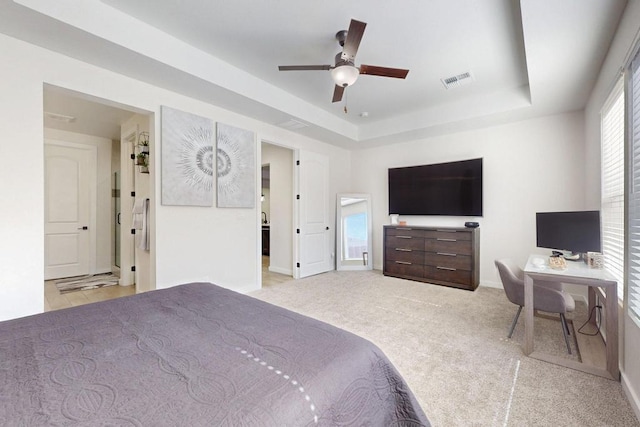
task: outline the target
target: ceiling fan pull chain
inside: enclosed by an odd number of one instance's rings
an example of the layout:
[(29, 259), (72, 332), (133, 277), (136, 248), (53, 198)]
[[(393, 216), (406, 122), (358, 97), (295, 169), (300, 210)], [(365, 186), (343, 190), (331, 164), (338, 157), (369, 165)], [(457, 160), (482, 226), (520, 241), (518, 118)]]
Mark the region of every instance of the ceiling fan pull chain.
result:
[(345, 93), (345, 104), (343, 110), (344, 110), (344, 114), (348, 114), (348, 110), (347, 106), (348, 102), (348, 93), (349, 92)]

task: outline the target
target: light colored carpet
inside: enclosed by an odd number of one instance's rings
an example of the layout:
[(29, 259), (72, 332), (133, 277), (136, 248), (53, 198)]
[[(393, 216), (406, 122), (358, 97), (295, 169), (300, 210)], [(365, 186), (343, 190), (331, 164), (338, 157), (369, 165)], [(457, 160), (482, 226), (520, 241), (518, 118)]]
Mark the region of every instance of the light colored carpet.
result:
[(79, 276), (61, 279), (55, 281), (56, 288), (62, 293), (65, 293), (83, 290), (95, 289), (103, 287), (117, 285), (119, 282), (119, 277), (114, 275), (111, 273), (104, 273), (93, 275)]
[[(326, 322), (364, 337), (378, 345), (393, 362), (407, 381), (434, 426), (640, 426), (625, 396), (620, 383), (525, 357), (521, 349), (524, 325), (521, 318), (512, 339), (507, 339), (506, 335), (517, 307), (508, 302), (502, 290), (482, 287), (473, 292), (387, 277), (378, 271), (366, 272), (331, 272), (299, 280), (293, 280), (252, 292), (251, 296)], [(559, 321), (536, 318), (536, 349), (568, 357)], [(576, 315), (586, 312), (584, 305), (579, 303)]]

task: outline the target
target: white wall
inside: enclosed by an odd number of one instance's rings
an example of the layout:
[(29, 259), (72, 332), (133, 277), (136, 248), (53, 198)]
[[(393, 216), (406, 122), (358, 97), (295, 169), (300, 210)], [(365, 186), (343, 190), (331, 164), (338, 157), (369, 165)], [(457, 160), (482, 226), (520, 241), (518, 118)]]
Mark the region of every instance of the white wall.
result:
[(293, 207), (293, 184), (294, 180), (293, 169), (293, 150), (262, 142), (262, 164), (270, 164), (270, 183), (268, 203), (269, 204), (268, 217), (270, 224), (270, 257), (269, 271), (293, 276)]
[(382, 225), (389, 224), (387, 174), (387, 168), (479, 158), (483, 158), (483, 217), (400, 216), (410, 225), (464, 226), (464, 221), (478, 221), (480, 225), (480, 285), (501, 286), (493, 263), (496, 258), (510, 257), (523, 266), (529, 254), (535, 251), (546, 253), (541, 249), (536, 250), (535, 229), (535, 212), (543, 211), (583, 209), (584, 205), (583, 179), (584, 175), (584, 124), (582, 112), (576, 112), (545, 117), (478, 130), (442, 136), (390, 146), (352, 152), (352, 191), (372, 194), (374, 268), (382, 269)]
[[(621, 71), (624, 67), (638, 41), (638, 36), (640, 32), (640, 0), (630, 0), (628, 4), (606, 58), (601, 69), (595, 86), (591, 94), (585, 110), (585, 118), (586, 128), (585, 133), (587, 153), (586, 159), (587, 169), (594, 172), (586, 176), (584, 181), (589, 184), (585, 187), (587, 203), (591, 207), (600, 208), (600, 138), (601, 134), (600, 119), (600, 111), (619, 77)], [(621, 329), (619, 334), (620, 340), (621, 369), (623, 386), (638, 418), (640, 418), (640, 327), (627, 315), (626, 310), (620, 310), (620, 317)]]
[[(43, 84), (47, 83), (150, 112), (160, 118), (160, 106), (164, 105), (257, 132), (257, 140), (277, 141), (292, 148), (318, 152), (328, 156), (331, 164), (330, 194), (349, 191), (350, 183), (348, 170), (350, 158), (348, 151), (285, 130), (64, 56), (3, 35), (0, 39), (0, 54), (4, 63), (0, 70), (0, 110), (3, 120), (0, 124), (0, 180), (2, 187), (0, 194), (1, 215), (0, 276), (0, 320), (42, 312), (44, 303), (43, 288), (43, 216)], [(153, 197), (155, 233), (155, 255), (151, 262), (157, 289), (191, 281), (209, 281), (241, 291), (256, 289), (261, 268), (260, 263), (259, 209), (220, 209), (213, 207), (162, 206), (158, 197)], [(152, 147), (150, 189), (153, 195), (158, 194), (160, 175), (157, 159), (161, 158), (160, 123), (156, 119), (150, 133)], [(19, 159), (26, 158), (36, 167), (28, 168)], [(257, 161), (256, 176), (260, 175)], [(259, 193), (255, 203), (259, 207)], [(256, 153), (261, 153), (257, 144)]]
[(95, 208), (96, 222), (96, 259), (92, 269), (91, 274), (110, 272), (112, 264), (112, 255), (111, 178), (111, 154), (112, 143), (111, 139), (47, 128), (44, 132), (44, 137), (49, 140), (69, 142), (97, 147), (96, 194), (96, 204)]

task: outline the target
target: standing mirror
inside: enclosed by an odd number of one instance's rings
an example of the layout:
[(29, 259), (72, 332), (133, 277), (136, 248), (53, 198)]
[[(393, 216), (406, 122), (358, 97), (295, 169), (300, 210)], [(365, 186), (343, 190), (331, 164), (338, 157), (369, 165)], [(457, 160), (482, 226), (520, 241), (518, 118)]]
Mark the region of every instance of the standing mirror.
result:
[(372, 260), (371, 256), (372, 244), (372, 232), (371, 217), (370, 194), (337, 194), (337, 234), (336, 238), (337, 254), (336, 270), (372, 270)]

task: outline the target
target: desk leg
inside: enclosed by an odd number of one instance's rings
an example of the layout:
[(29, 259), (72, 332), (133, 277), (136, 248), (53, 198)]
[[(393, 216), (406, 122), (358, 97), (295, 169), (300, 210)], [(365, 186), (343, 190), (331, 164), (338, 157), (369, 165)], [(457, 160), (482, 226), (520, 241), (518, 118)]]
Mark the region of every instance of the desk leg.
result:
[[(593, 312), (593, 308), (595, 307), (596, 303), (595, 290), (593, 286), (588, 286), (588, 312), (589, 314)], [(596, 325), (596, 316), (592, 316), (590, 319), (590, 323), (594, 325)]]
[(617, 289), (615, 285), (606, 287), (605, 313), (606, 331), (606, 370), (610, 373), (614, 380), (619, 381), (620, 376), (619, 367), (618, 344), (618, 308)]
[(534, 315), (533, 292), (533, 280), (529, 275), (525, 274), (524, 280), (525, 324), (524, 351), (525, 355), (530, 355), (534, 349), (533, 339), (534, 333)]

